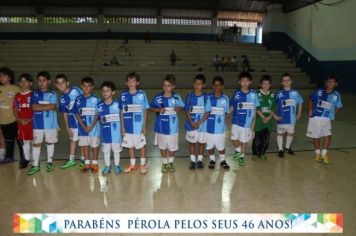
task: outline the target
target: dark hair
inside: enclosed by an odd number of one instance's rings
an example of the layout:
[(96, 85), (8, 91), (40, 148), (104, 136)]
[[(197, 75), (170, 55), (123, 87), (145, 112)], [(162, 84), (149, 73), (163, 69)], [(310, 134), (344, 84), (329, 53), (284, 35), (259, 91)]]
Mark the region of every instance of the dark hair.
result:
[(84, 77), (81, 81), (81, 84), (86, 83), (93, 85), (94, 85), (94, 81), (93, 78), (86, 76), (88, 77)]
[(64, 74), (57, 74), (55, 78), (55, 80), (60, 79), (60, 78), (65, 80), (67, 83), (69, 81), (66, 75)]
[(215, 76), (213, 79), (212, 84), (215, 84), (213, 83), (218, 82), (222, 84), (223, 86), (224, 84), (224, 78), (220, 76)]
[(292, 80), (293, 80), (292, 76), (288, 73), (284, 73), (283, 75), (282, 73), (281, 80), (282, 81), (284, 77), (288, 77)]
[(335, 80), (335, 82), (338, 82), (338, 78), (335, 74), (332, 74), (328, 75), (325, 79), (325, 81), (330, 80)]
[(46, 78), (48, 80), (52, 79), (51, 78), (50, 73), (47, 71), (42, 71), (37, 74), (37, 78), (41, 77), (41, 76)]
[(22, 73), (18, 79), (18, 81), (22, 81), (20, 80), (23, 79), (23, 78), (28, 81), (31, 82), (33, 82), (33, 76), (32, 78), (31, 74), (25, 73), (23, 75)]
[(128, 79), (131, 78), (135, 78), (138, 83), (140, 80), (140, 76), (135, 72), (131, 72), (127, 74), (126, 77), (126, 81), (130, 80)]
[(175, 81), (176, 79), (174, 75), (172, 74), (167, 74), (165, 78), (164, 77), (163, 82), (166, 81), (172, 84), (173, 85), (175, 85)]
[(116, 89), (116, 88), (115, 84), (109, 81), (104, 81), (101, 85), (101, 89), (104, 87), (108, 87), (109, 88), (113, 91), (117, 90)]
[(194, 81), (199, 80), (203, 82), (204, 85), (206, 83), (206, 79), (204, 75), (203, 74), (199, 74), (195, 76)]
[(239, 75), (238, 79), (239, 81), (243, 78), (247, 78), (251, 81), (252, 81), (252, 77), (250, 73), (248, 72), (241, 72)]
[(265, 74), (265, 75), (262, 76), (260, 80), (260, 84), (261, 83), (264, 81), (269, 81), (269, 83), (272, 83), (272, 80), (270, 75)]
[(0, 68), (0, 74), (7, 75), (10, 79), (10, 84), (14, 84), (15, 74), (13, 70), (8, 67), (4, 67)]

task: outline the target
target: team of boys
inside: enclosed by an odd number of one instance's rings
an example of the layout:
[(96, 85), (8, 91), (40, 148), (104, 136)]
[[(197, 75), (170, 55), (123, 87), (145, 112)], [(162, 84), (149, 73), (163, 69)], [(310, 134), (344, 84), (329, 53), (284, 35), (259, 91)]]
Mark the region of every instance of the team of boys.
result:
[[(285, 153), (295, 155), (291, 147), (296, 121), (300, 120), (303, 100), (298, 91), (292, 88), (292, 77), (288, 74), (283, 74), (281, 78), (282, 88), (275, 94), (270, 91), (272, 77), (265, 75), (260, 79), (260, 91), (250, 89), (252, 78), (248, 72), (239, 73), (238, 81), (240, 88), (235, 91), (230, 99), (223, 93), (224, 79), (219, 76), (213, 77), (211, 94), (204, 93), (205, 79), (204, 74), (198, 74), (193, 81), (194, 90), (187, 95), (185, 103), (175, 91), (175, 77), (170, 74), (165, 77), (162, 84), (163, 90), (149, 103), (145, 92), (139, 89), (140, 79), (138, 73), (129, 73), (126, 78), (127, 90), (119, 94), (119, 99), (115, 99), (115, 83), (104, 81), (101, 86), (103, 101), (93, 94), (94, 80), (89, 77), (84, 77), (81, 82), (81, 88), (70, 86), (68, 78), (63, 74), (55, 76), (55, 85), (62, 94), (58, 103), (56, 93), (50, 89), (51, 78), (49, 72), (43, 71), (37, 74), (38, 90), (33, 93), (31, 89), (33, 78), (28, 74), (22, 74), (19, 78), (20, 91), (15, 95), (13, 109), (17, 118), (18, 138), (23, 146), (23, 161), (20, 167), (25, 168), (30, 162), (30, 144), (32, 141), (32, 166), (27, 172), (28, 176), (40, 171), (39, 163), (41, 147), (44, 141), (47, 147), (47, 171), (53, 171), (54, 144), (58, 141), (57, 105), (59, 104), (59, 112), (63, 113), (65, 126), (71, 141), (69, 159), (60, 167), (65, 169), (76, 165), (75, 157), (77, 142), (81, 149), (80, 169), (97, 173), (99, 170), (98, 166), (99, 144), (102, 143), (101, 150), (104, 156), (105, 166), (101, 173), (105, 175), (110, 173), (110, 157), (112, 151), (114, 156), (114, 173), (121, 173), (120, 160), (120, 153), (123, 147), (128, 149), (130, 160), (130, 167), (123, 169), (126, 173), (136, 170), (135, 150), (140, 150), (140, 170), (143, 175), (148, 171), (145, 162), (146, 154), (147, 113), (149, 109), (157, 114), (154, 126), (155, 144), (160, 148), (162, 159), (162, 172), (175, 171), (174, 156), (178, 148), (178, 137), (179, 129), (177, 112), (184, 110), (186, 114), (186, 139), (189, 143), (190, 169), (203, 168), (203, 156), (206, 149), (209, 155), (209, 169), (215, 169), (215, 149), (219, 152), (220, 166), (224, 169), (230, 168), (225, 159), (225, 136), (227, 119), (232, 116), (231, 138), (235, 151), (233, 158), (241, 166), (245, 166), (245, 155), (247, 143), (253, 138), (252, 146), (253, 160), (267, 159), (266, 152), (274, 119), (277, 124), (277, 142), (279, 150), (278, 156), (283, 158)], [(307, 136), (313, 138), (315, 147), (316, 161), (329, 164), (330, 160), (327, 154), (331, 137), (331, 123), (342, 104), (339, 93), (335, 90), (337, 82), (336, 76), (329, 76), (325, 81), (325, 87), (312, 93), (309, 100), (309, 118)], [(7, 86), (6, 74), (0, 72), (2, 86)], [(320, 138), (324, 138), (322, 150), (320, 146)], [(92, 160), (88, 157), (92, 149)], [(285, 133), (286, 134), (285, 147), (283, 141)]]

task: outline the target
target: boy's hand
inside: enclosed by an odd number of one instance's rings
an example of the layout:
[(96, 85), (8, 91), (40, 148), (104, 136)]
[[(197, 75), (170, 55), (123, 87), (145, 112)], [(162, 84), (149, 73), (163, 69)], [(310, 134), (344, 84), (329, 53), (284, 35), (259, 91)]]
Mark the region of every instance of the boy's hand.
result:
[(199, 125), (197, 123), (193, 122), (192, 121), (191, 125), (193, 129), (198, 129), (199, 127)]
[(71, 139), (73, 136), (73, 134), (72, 129), (68, 128), (66, 129), (69, 136)]
[(145, 137), (147, 133), (147, 129), (144, 127), (143, 126), (142, 132)]
[(91, 130), (90, 127), (84, 126), (83, 128), (86, 133), (90, 133)]
[(121, 130), (121, 135), (124, 136), (126, 135), (126, 131), (123, 127)]
[(20, 123), (23, 125), (27, 125), (29, 122), (29, 120), (27, 119), (20, 119)]
[(167, 110), (164, 108), (160, 108), (160, 113), (163, 114), (165, 114), (163, 113)]

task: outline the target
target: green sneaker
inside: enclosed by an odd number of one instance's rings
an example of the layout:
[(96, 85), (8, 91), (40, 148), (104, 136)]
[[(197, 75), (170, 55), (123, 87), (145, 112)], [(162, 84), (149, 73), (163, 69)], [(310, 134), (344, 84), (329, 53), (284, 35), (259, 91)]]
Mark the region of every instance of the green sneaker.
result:
[(245, 166), (246, 162), (245, 164), (245, 160), (244, 157), (240, 157), (238, 160), (239, 164), (239, 166)]
[(262, 155), (261, 158), (263, 160), (267, 160), (269, 158), (265, 155)]
[(163, 174), (164, 173), (167, 172), (169, 169), (169, 164), (162, 164), (161, 170)]
[(260, 157), (256, 155), (253, 155), (252, 158), (253, 161), (255, 161), (259, 159)]
[(27, 172), (27, 175), (32, 175), (40, 171), (40, 167), (36, 166), (32, 166), (31, 169), (30, 168)]
[(236, 151), (233, 157), (234, 160), (236, 161), (240, 159), (242, 155), (242, 154), (243, 153), (239, 152)]
[(85, 162), (83, 161), (85, 160), (81, 160), (80, 162), (79, 169), (82, 170), (84, 169)]
[(54, 170), (54, 168), (53, 163), (48, 162), (47, 165), (47, 172), (50, 172)]
[(76, 161), (74, 160), (70, 160), (66, 161), (62, 166), (59, 167), (62, 169), (67, 169), (68, 168), (76, 165)]
[(169, 163), (168, 166), (169, 171), (171, 172), (175, 172), (175, 167), (173, 163)]

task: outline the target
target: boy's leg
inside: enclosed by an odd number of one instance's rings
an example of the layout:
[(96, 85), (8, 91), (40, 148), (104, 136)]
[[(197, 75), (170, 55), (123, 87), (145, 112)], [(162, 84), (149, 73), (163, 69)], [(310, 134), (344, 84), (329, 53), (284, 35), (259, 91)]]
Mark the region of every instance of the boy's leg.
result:
[(252, 160), (257, 160), (261, 155), (261, 151), (260, 153), (262, 143), (261, 141), (262, 135), (262, 131), (257, 131), (259, 132), (255, 132), (255, 134), (252, 144)]
[(162, 163), (161, 170), (163, 173), (168, 172), (168, 156), (167, 158), (168, 153), (167, 149), (160, 149), (161, 156), (162, 160)]
[(196, 162), (196, 143), (189, 143), (189, 148), (190, 158), (191, 162)]
[(205, 145), (204, 143), (199, 143), (198, 141), (198, 152), (197, 163), (197, 167), (198, 169), (202, 169), (204, 167), (203, 162), (203, 157), (204, 153)]
[(103, 142), (102, 146), (102, 150), (104, 157), (104, 162), (105, 166), (102, 171), (102, 174), (105, 175), (109, 174), (110, 172), (110, 163), (111, 145), (106, 143), (104, 144)]
[(266, 129), (263, 136), (263, 145), (260, 146), (262, 146), (261, 149), (261, 154), (263, 158), (263, 159), (267, 159), (266, 155), (265, 155), (267, 150), (269, 146), (270, 132), (268, 129)]
[(323, 148), (321, 152), (322, 158), (324, 163), (326, 164), (330, 164), (330, 161), (328, 156), (327, 153), (328, 150), (331, 142), (331, 135), (327, 136), (325, 136), (324, 139), (323, 144)]
[(64, 163), (61, 167), (63, 169), (65, 169), (76, 165), (75, 158), (76, 149), (78, 141), (73, 141), (73, 138), (70, 142), (70, 151), (69, 160)]
[(91, 168), (93, 173), (97, 173), (99, 170), (98, 164), (99, 148), (98, 146), (94, 147), (91, 147), (93, 155), (92, 163)]
[(27, 166), (27, 162), (24, 155), (23, 145), (23, 141), (21, 140), (17, 140), (17, 144), (19, 149), (20, 160), (19, 164), (19, 168), (25, 168)]
[(23, 143), (23, 148), (25, 160), (30, 161), (30, 145), (31, 141), (29, 140), (24, 140)]
[(4, 160), (0, 162), (2, 164), (4, 164), (9, 163), (14, 161), (14, 154), (15, 142), (17, 135), (17, 122), (13, 122), (13, 123), (1, 126), (2, 132), (5, 139), (6, 147), (6, 152)]
[(54, 143), (46, 143), (47, 151), (47, 171), (52, 171), (54, 169), (53, 164), (54, 147)]
[(294, 134), (295, 133), (287, 133), (286, 140), (285, 148), (288, 152), (288, 154), (294, 155), (294, 153), (290, 147), (293, 140)]
[(230, 167), (226, 161), (225, 158), (225, 149), (224, 149), (220, 151), (219, 150), (220, 164), (220, 165), (222, 168), (228, 170), (226, 169), (230, 169)]

